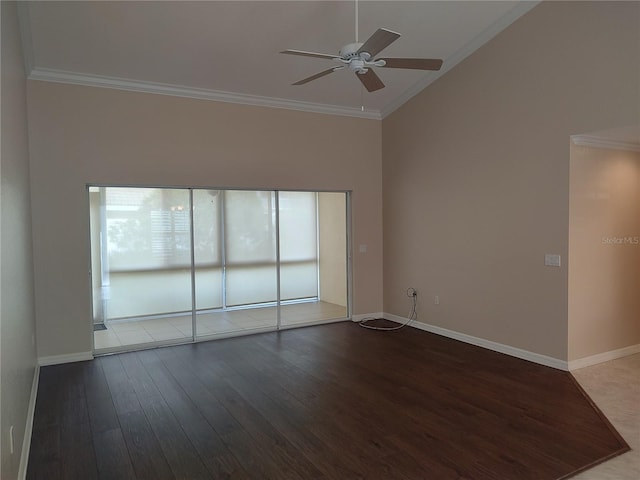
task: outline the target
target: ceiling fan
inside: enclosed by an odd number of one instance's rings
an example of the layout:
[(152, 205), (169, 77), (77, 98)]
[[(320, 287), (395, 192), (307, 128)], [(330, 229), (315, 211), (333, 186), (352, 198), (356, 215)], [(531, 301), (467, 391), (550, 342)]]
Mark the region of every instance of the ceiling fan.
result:
[(343, 64), (328, 69), (294, 83), (291, 85), (302, 85), (342, 69), (347, 68), (355, 72), (356, 76), (368, 91), (373, 92), (381, 89), (386, 86), (371, 67), (378, 67), (423, 70), (439, 70), (444, 62), (440, 59), (408, 58), (375, 58), (378, 54), (401, 36), (400, 34), (384, 28), (380, 28), (368, 39), (363, 43), (358, 42), (358, 5), (356, 0), (356, 42), (348, 44), (341, 48), (338, 55), (327, 54), (288, 49), (279, 53), (294, 55), (334, 60)]

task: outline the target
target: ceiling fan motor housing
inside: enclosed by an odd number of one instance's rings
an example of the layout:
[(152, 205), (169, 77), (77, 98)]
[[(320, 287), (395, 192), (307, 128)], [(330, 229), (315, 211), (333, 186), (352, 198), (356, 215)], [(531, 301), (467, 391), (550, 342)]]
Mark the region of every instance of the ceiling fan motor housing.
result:
[(363, 44), (364, 43), (352, 43), (344, 46), (340, 49), (339, 53), (340, 57), (346, 60), (353, 58), (358, 56), (358, 51)]
[(347, 45), (346, 45), (340, 49), (339, 54), (340, 58), (336, 58), (337, 61), (347, 64), (352, 71), (362, 74), (367, 73), (368, 67), (375, 66), (384, 66), (386, 62), (383, 60), (371, 61), (371, 55), (367, 52), (359, 52), (359, 49), (362, 47), (363, 43), (352, 43)]

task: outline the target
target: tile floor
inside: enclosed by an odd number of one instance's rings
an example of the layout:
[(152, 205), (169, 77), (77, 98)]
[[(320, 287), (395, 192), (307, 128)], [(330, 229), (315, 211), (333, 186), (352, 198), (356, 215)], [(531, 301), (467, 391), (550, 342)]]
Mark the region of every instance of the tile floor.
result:
[[(121, 349), (125, 346), (162, 342), (189, 341), (192, 336), (192, 325), (191, 314), (143, 320), (118, 321), (106, 322), (107, 329), (94, 332), (94, 340), (95, 350), (99, 353)], [(209, 313), (197, 314), (197, 336), (208, 337), (223, 336), (240, 332), (260, 329), (275, 328), (277, 319), (277, 307), (265, 307)], [(347, 314), (345, 307), (325, 302), (308, 302), (281, 306), (281, 325), (285, 326), (305, 324), (336, 319), (346, 318)]]
[(640, 353), (630, 356), (573, 371), (572, 374), (591, 398), (623, 437), (632, 450), (573, 477), (572, 480), (635, 480), (640, 479)]

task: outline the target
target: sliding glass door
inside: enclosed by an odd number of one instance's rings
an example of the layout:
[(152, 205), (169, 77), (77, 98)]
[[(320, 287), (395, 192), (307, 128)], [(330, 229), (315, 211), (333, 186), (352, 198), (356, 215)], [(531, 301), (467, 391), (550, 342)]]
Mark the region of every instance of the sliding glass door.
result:
[[(194, 203), (196, 291), (196, 331), (198, 337), (220, 336), (244, 331), (271, 330), (277, 327), (277, 284), (275, 192), (266, 191), (210, 190), (193, 190)], [(213, 289), (217, 302), (206, 302), (206, 295), (211, 295)]]
[(254, 191), (234, 190), (115, 187), (89, 187), (91, 235), (94, 337), (96, 350), (114, 350), (133, 345), (183, 342), (203, 338), (239, 334), (348, 318), (347, 192)]
[(348, 316), (347, 307), (347, 206), (345, 193), (323, 192), (280, 192), (280, 268), (281, 302), (280, 318), (282, 326), (309, 324)]
[(192, 338), (191, 306), (191, 255), (189, 194), (188, 190), (148, 188), (90, 188), (94, 327), (96, 331), (96, 348), (107, 348), (155, 342), (170, 342)]

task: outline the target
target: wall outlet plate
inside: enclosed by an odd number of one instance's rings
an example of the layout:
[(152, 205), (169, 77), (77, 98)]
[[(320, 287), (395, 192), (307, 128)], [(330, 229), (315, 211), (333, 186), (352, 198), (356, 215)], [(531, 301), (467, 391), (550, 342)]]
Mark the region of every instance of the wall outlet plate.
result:
[(560, 267), (561, 265), (561, 256), (558, 254), (545, 254), (545, 266), (549, 266)]
[(9, 429), (9, 436), (10, 454), (13, 455), (14, 453), (14, 427), (12, 424)]

